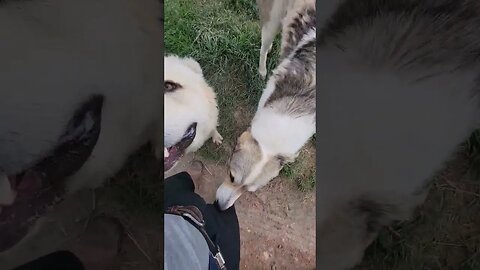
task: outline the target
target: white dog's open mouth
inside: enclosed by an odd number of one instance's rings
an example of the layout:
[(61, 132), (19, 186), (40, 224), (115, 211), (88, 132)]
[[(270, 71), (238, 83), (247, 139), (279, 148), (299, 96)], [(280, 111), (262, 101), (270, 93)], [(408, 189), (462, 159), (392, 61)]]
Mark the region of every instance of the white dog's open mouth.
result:
[(14, 201), (7, 205), (0, 205), (0, 253), (14, 246), (28, 234), (34, 223), (52, 207), (64, 200), (65, 196), (65, 181), (82, 167), (90, 156), (98, 140), (101, 128), (101, 119), (104, 96), (94, 95), (86, 101), (78, 108), (68, 124), (64, 134), (59, 138), (55, 147), (29, 167), (14, 175), (3, 176), (3, 184), (9, 185), (15, 195)]
[(174, 145), (166, 148), (168, 152), (164, 156), (164, 171), (169, 171), (184, 154), (187, 147), (191, 145), (196, 135), (196, 129), (197, 123), (192, 123), (187, 129), (180, 141)]

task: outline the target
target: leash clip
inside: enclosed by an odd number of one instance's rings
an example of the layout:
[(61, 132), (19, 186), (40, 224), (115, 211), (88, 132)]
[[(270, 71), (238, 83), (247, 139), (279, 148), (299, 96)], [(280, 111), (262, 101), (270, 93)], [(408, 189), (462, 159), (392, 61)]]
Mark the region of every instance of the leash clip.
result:
[(225, 261), (220, 251), (220, 249), (215, 255), (214, 257), (217, 262), (217, 263), (221, 270), (226, 270), (225, 263)]

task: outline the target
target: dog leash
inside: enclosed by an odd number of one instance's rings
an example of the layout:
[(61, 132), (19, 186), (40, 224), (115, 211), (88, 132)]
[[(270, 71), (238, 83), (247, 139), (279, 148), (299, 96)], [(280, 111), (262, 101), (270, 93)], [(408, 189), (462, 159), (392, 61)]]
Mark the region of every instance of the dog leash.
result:
[(195, 206), (185, 206), (178, 205), (167, 208), (166, 213), (180, 216), (187, 220), (191, 224), (198, 229), (205, 239), (211, 253), (212, 254), (217, 266), (221, 270), (227, 270), (224, 259), (219, 246), (211, 240), (207, 233), (205, 229), (205, 222), (202, 214), (200, 210)]

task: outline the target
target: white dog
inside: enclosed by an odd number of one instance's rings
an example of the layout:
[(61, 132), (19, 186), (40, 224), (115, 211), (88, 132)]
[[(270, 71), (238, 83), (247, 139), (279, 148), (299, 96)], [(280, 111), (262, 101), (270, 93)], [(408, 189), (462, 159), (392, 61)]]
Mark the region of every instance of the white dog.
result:
[(218, 118), (218, 111), (215, 92), (208, 84), (205, 79), (201, 68), (198, 62), (191, 58), (181, 58), (173, 55), (165, 57), (164, 62), (164, 82), (165, 86), (164, 99), (164, 145), (162, 151), (159, 144), (156, 145), (156, 154), (159, 158), (163, 150), (164, 156), (164, 170), (168, 171), (176, 164), (183, 154), (197, 151), (210, 137), (217, 144), (221, 144), (223, 137), (217, 132)]

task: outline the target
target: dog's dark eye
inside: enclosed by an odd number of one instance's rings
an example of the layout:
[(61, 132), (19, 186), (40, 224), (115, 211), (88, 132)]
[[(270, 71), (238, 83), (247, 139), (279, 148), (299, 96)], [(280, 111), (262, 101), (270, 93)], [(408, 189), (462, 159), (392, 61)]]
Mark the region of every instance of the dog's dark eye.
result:
[(165, 81), (164, 86), (164, 91), (167, 92), (172, 92), (182, 87), (181, 86), (181, 85), (172, 81)]
[(235, 179), (230, 171), (230, 179), (231, 183), (234, 183)]

